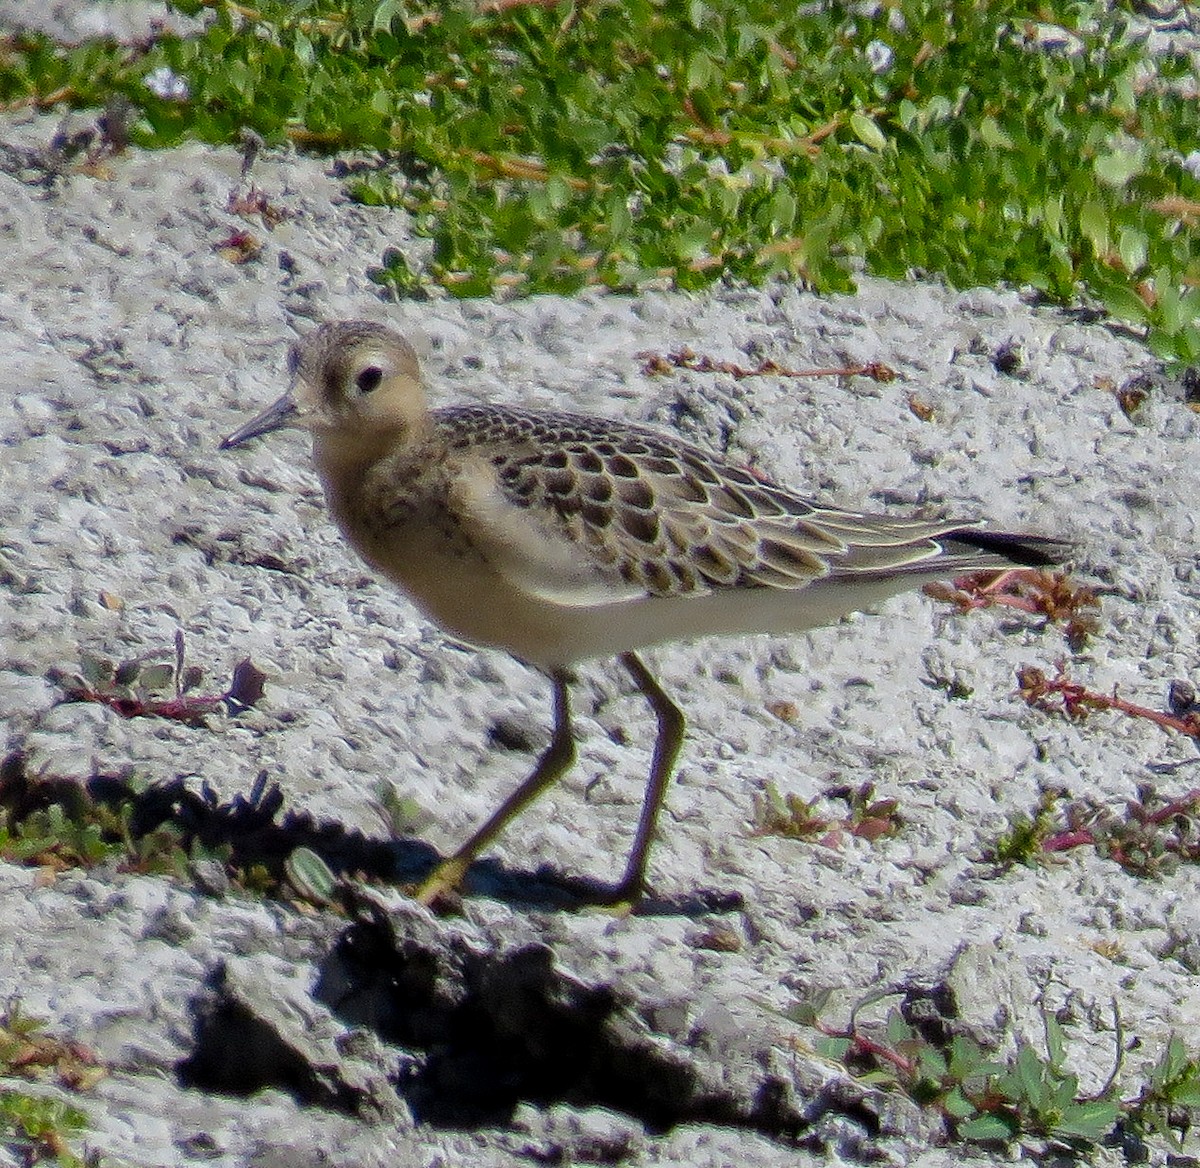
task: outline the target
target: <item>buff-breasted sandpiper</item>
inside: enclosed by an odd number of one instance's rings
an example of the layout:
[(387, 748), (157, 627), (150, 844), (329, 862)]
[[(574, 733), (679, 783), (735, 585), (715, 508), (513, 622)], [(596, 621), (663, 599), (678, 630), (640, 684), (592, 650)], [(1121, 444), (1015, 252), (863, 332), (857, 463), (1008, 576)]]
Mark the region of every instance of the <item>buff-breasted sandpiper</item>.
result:
[(278, 401), (223, 441), (225, 449), (283, 427), (303, 428), (312, 435), (314, 460), (332, 516), (359, 556), (402, 589), (428, 618), (465, 642), (499, 648), (548, 673), (553, 689), (554, 734), (531, 774), (451, 857), (442, 861), (417, 894), (427, 904), (460, 883), (473, 859), (575, 760), (568, 687), (569, 667), (591, 658), (618, 657), (657, 716), (657, 735), (648, 784), (624, 876), (599, 899), (631, 904), (644, 893), (648, 852), (684, 733), (684, 717), (636, 653), (645, 646), (705, 636), (806, 630), (878, 603), (898, 592), (959, 574), (1057, 563), (1069, 550), (1061, 540), (992, 531), (978, 522), (869, 515), (820, 505), (666, 433), (614, 419), (484, 404), (429, 408), (415, 351), (402, 336), (379, 324), (353, 321), (323, 324), (292, 348), (292, 387)]

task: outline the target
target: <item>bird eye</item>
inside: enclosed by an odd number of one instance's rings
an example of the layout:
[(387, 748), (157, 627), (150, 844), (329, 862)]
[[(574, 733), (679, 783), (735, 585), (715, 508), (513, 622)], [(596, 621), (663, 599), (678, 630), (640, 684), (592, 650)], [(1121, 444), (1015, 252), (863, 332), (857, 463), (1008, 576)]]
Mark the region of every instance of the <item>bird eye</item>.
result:
[(370, 393), (379, 386), (383, 379), (383, 370), (376, 366), (369, 366), (358, 373), (355, 378), (355, 383), (359, 391), (364, 394)]

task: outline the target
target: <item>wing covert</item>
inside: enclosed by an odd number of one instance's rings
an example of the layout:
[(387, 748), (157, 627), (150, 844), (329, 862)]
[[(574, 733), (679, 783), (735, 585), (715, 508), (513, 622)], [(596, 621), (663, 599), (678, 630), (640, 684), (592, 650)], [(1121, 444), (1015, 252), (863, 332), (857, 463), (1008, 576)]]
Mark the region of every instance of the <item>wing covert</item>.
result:
[(819, 509), (744, 470), (688, 445), (622, 422), (566, 414), (546, 415), (483, 405), (434, 412), (453, 449), (471, 469), (460, 474), (459, 502), (475, 538), (487, 541), (489, 554), (530, 588), (531, 532), (544, 579), (536, 592), (563, 601), (572, 593), (575, 603), (594, 603), (597, 589), (613, 599), (637, 596), (698, 596), (723, 587), (800, 588), (829, 571), (829, 560), (846, 552), (846, 542), (819, 522)]

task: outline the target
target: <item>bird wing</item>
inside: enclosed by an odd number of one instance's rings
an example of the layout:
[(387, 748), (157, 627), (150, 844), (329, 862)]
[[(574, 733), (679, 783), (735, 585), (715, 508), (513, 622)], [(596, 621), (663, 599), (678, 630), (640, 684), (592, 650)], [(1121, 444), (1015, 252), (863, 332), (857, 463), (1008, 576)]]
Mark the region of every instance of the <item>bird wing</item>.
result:
[[(649, 596), (699, 596), (724, 588), (798, 589), (829, 574), (930, 573), (927, 561), (944, 554), (937, 537), (953, 532), (968, 538), (972, 524), (872, 516), (818, 506), (712, 454), (644, 428), (613, 420), (567, 414), (545, 414), (494, 406), (461, 406), (432, 412), (450, 450), (450, 503), (465, 534), (503, 576), (529, 593), (566, 605), (592, 605)], [(1003, 556), (964, 546), (963, 556), (947, 556), (946, 574), (1004, 564)]]

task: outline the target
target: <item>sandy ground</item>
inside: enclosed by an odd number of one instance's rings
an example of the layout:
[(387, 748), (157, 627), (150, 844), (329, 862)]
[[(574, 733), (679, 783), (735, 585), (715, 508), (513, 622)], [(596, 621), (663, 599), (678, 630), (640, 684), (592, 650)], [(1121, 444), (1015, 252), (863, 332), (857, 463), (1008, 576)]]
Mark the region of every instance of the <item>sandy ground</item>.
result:
[[(620, 415), (679, 432), (819, 498), (862, 509), (960, 515), (1079, 540), (1075, 574), (1104, 595), (1098, 634), (1074, 656), (1057, 627), (997, 609), (964, 614), (915, 594), (812, 635), (700, 643), (653, 652), (653, 667), (689, 715), (689, 738), (651, 867), (657, 910), (624, 920), (542, 902), (532, 870), (611, 877), (627, 848), (652, 747), (650, 719), (621, 672), (603, 662), (583, 670), (576, 691), (581, 758), (573, 773), (493, 848), (458, 921), (437, 922), (385, 889), (402, 937), (456, 969), (466, 999), (513, 975), (513, 953), (548, 953), (538, 1001), (596, 992), (613, 996), (582, 1082), (576, 1039), (548, 1042), (537, 1074), (507, 1066), (502, 1043), (474, 1073), (516, 1082), (506, 1105), (472, 1110), (465, 1091), (405, 1088), (446, 1036), (404, 1039), (310, 994), (330, 974), (345, 919), (108, 869), (57, 876), (0, 864), (0, 991), (104, 1057), (112, 1074), (79, 1101), (91, 1117), (86, 1143), (124, 1164), (515, 1164), (537, 1159), (633, 1164), (962, 1163), (965, 1153), (928, 1147), (937, 1125), (899, 1103), (861, 1096), (779, 1012), (821, 990), (832, 990), (831, 1021), (881, 985), (913, 1000), (941, 986), (963, 1026), (1010, 1044), (1020, 1034), (1041, 1042), (1040, 1010), (1059, 1011), (1085, 1090), (1101, 1086), (1112, 1063), (1112, 1000), (1137, 1043), (1122, 1072), (1132, 1095), (1171, 1030), (1196, 1034), (1200, 879), (1189, 867), (1144, 881), (1088, 848), (1039, 867), (997, 872), (980, 858), (1011, 817), (1054, 788), (1119, 809), (1145, 781), (1171, 796), (1195, 786), (1193, 743), (1110, 713), (1072, 724), (1025, 706), (1014, 693), (1016, 669), (1066, 659), (1076, 679), (1157, 708), (1194, 667), (1200, 595), (1196, 563), (1197, 419), (1177, 385), (1159, 378), (1131, 421), (1112, 392), (1157, 365), (1133, 338), (1002, 292), (865, 282), (855, 297), (820, 298), (789, 287), (685, 295), (384, 304), (365, 274), (387, 246), (410, 246), (403, 216), (347, 203), (325, 160), (268, 153), (252, 178), (289, 217), (272, 232), (226, 211), (241, 165), (236, 152), (198, 147), (113, 159), (108, 176), (48, 175), (41, 163), (58, 118), (8, 114), (0, 125), (0, 337), (0, 707), (5, 745), (31, 774), (77, 779), (120, 773), (235, 798), (264, 771), (291, 807), (385, 840), (373, 800), (383, 779), (425, 811), (424, 841), (452, 848), (527, 770), (548, 732), (548, 684), (517, 662), (450, 642), (355, 560), (327, 519), (302, 439), (288, 434), (223, 454), (218, 439), (282, 391), (286, 343), (318, 321), (349, 316), (390, 321), (418, 344), (436, 400), (491, 400)], [(268, 677), (262, 703), (199, 728), (62, 701), (47, 671), (78, 669), (83, 655), (170, 658), (177, 630), (211, 692), (248, 656)], [(179, 1078), (178, 1067), (201, 1048), (216, 1062), (250, 1061), (248, 1027), (204, 1028), (232, 977), (276, 1022), (345, 1090), (335, 1103), (276, 1068), (248, 1098)], [(866, 782), (899, 803), (902, 825), (894, 838), (797, 841), (752, 832), (755, 797), (769, 785), (805, 798)], [(744, 365), (768, 358), (795, 369), (883, 361), (899, 373), (894, 383), (644, 373), (641, 353), (682, 347)], [(243, 228), (263, 243), (257, 260), (232, 264), (219, 244)], [(739, 895), (743, 907), (705, 913), (697, 892)], [(516, 999), (504, 997), (487, 1024), (503, 1031)], [(996, 355), (1015, 344), (1020, 364), (1002, 373)]]

